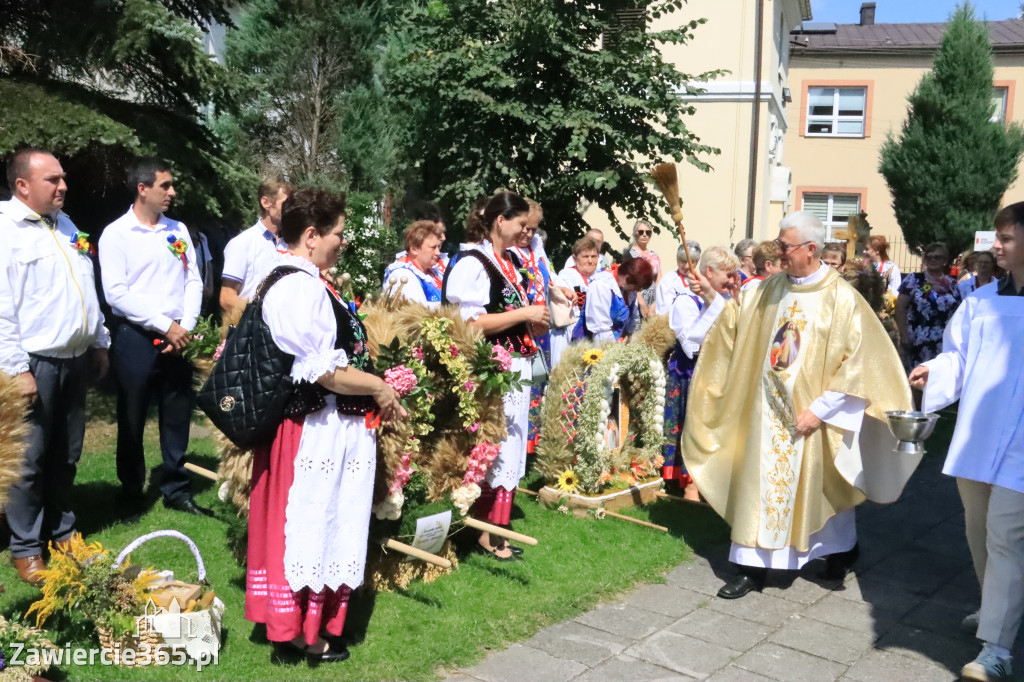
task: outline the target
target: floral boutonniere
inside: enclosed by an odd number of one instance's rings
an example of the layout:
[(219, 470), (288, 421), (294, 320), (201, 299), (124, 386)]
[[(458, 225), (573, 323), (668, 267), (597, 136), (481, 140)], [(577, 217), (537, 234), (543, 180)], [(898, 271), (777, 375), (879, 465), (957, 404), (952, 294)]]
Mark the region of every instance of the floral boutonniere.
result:
[(174, 256), (182, 261), (184, 269), (187, 270), (188, 266), (187, 259), (185, 254), (188, 249), (188, 244), (182, 239), (173, 235), (167, 236), (168, 248)]
[(87, 256), (91, 255), (95, 255), (95, 249), (88, 239), (90, 235), (84, 232), (77, 232), (71, 237), (70, 241), (75, 250), (82, 254)]

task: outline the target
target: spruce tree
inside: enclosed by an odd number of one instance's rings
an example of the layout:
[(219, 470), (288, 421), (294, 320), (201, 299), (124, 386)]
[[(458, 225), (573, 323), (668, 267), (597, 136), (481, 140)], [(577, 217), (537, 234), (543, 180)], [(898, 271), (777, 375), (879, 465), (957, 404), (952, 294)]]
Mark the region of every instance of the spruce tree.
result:
[(954, 254), (971, 246), (975, 230), (991, 230), (993, 216), (1010, 184), (1015, 180), (1024, 145), (1024, 129), (1016, 123), (993, 122), (993, 58), (986, 26), (976, 19), (971, 4), (964, 2), (953, 13), (931, 71), (924, 76), (909, 99), (909, 114), (897, 138), (890, 137), (882, 148), (880, 170), (891, 191), (895, 215), (909, 247), (918, 251), (931, 241), (943, 241)]

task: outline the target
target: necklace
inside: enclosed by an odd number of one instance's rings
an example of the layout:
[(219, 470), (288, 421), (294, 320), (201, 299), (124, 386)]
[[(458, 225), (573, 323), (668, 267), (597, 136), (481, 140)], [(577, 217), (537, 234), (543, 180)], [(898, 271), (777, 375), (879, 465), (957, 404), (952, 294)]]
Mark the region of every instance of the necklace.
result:
[(584, 275), (576, 266), (573, 266), (572, 270), (573, 269), (577, 271), (582, 279), (583, 279), (584, 285), (588, 286), (589, 284), (589, 280), (588, 276)]
[(495, 260), (499, 266), (503, 275), (515, 288), (520, 297), (521, 301), (525, 304), (528, 300), (526, 293), (521, 284), (519, 274), (510, 258), (504, 256), (500, 256), (494, 248), (492, 243), (492, 252)]
[(538, 266), (537, 261), (532, 249), (528, 249), (529, 255), (527, 257), (517, 245), (516, 250), (525, 264), (528, 272), (528, 278), (530, 287), (534, 293), (534, 303), (538, 305), (544, 304), (545, 300), (545, 294), (543, 284), (543, 278)]

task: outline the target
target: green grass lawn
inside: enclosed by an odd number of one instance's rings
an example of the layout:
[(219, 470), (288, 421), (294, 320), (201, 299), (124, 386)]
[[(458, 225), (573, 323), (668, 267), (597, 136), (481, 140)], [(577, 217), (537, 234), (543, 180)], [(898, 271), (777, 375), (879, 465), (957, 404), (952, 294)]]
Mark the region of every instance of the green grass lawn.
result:
[[(310, 668), (304, 663), (283, 667), (272, 664), (262, 630), (244, 619), (244, 572), (227, 549), (226, 518), (200, 518), (163, 509), (158, 491), (150, 491), (151, 507), (138, 523), (126, 523), (117, 504), (112, 411), (97, 403), (74, 490), (81, 532), (116, 553), (139, 535), (158, 529), (177, 529), (196, 541), (205, 560), (209, 581), (227, 606), (219, 664), (197, 672), (194, 667), (151, 667), (137, 670), (102, 666), (52, 668), (48, 676), (55, 680), (430, 680), (447, 667), (471, 665), (489, 651), (532, 636), (539, 628), (571, 617), (636, 584), (659, 581), (662, 571), (727, 538), (727, 529), (712, 511), (666, 500), (628, 514), (670, 527), (668, 534), (614, 519), (582, 519), (540, 508), (533, 499), (518, 495), (512, 521), (516, 529), (539, 539), (539, 546), (526, 548), (525, 561), (507, 564), (476, 553), (465, 555), (457, 571), (430, 584), (414, 583), (405, 592), (372, 594), (361, 590), (354, 595), (346, 626), (352, 656), (347, 662)], [(133, 563), (174, 570), (179, 578), (195, 578), (195, 564), (186, 546), (171, 538), (150, 542), (132, 555)], [(0, 613), (12, 619), (21, 616), (39, 592), (18, 580), (7, 551), (0, 564), (0, 580), (8, 589), (0, 598)], [(56, 617), (46, 624), (56, 643), (90, 647), (99, 646), (89, 633), (73, 632)], [(211, 439), (200, 437), (191, 442), (189, 461), (215, 470), (216, 456)], [(200, 505), (213, 506), (216, 496), (215, 483), (196, 477), (192, 481)], [(147, 430), (147, 463), (154, 468), (159, 462), (156, 429)]]

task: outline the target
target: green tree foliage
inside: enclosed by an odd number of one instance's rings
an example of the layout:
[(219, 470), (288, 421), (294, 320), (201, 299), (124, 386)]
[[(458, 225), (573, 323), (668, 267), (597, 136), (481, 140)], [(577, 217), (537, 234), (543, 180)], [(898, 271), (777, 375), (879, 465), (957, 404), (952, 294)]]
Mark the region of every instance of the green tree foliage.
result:
[(50, 149), (62, 157), (72, 187), (69, 208), (79, 222), (94, 230), (125, 210), (129, 196), (123, 180), (125, 167), (134, 155), (149, 154), (166, 157), (175, 167), (178, 196), (174, 216), (204, 224), (216, 217), (239, 220), (253, 188), (253, 175), (231, 160), (205, 124), (207, 110), (230, 103), (231, 91), (227, 71), (204, 53), (200, 27), (214, 21), (228, 23), (227, 0), (115, 0), (71, 2), (52, 0), (0, 0), (0, 98), (4, 102), (0, 128), (0, 156), (26, 144)]
[(283, 174), (293, 181), (383, 193), (383, 182), (389, 179), (395, 164), (393, 134), (378, 76), (381, 60), (383, 0), (255, 0), (244, 8), (238, 27), (227, 36), (227, 63), (242, 82), (246, 97), (240, 114), (232, 120), (233, 138), (242, 155), (263, 172)]
[[(438, 200), (448, 212), (461, 220), (472, 201), (501, 187), (513, 189), (542, 203), (550, 242), (560, 252), (584, 231), (581, 208), (594, 203), (611, 216), (615, 206), (631, 217), (664, 219), (663, 202), (644, 178), (653, 164), (670, 159), (709, 169), (702, 157), (719, 151), (701, 143), (683, 121), (694, 109), (679, 95), (688, 91), (688, 82), (712, 79), (717, 73), (684, 75), (663, 58), (659, 46), (686, 43), (702, 20), (687, 21), (673, 31), (649, 31), (650, 20), (682, 8), (682, 0), (604, 0), (590, 4), (556, 0), (433, 0), (407, 9), (395, 34), (386, 86), (402, 119), (410, 123), (402, 142), (410, 173), (426, 197)], [(630, 10), (641, 10), (638, 24), (627, 21)]]
[(917, 251), (931, 241), (944, 241), (954, 253), (970, 247), (975, 231), (991, 229), (992, 219), (1008, 186), (1017, 178), (1017, 167), (1024, 149), (1024, 129), (1018, 124), (993, 123), (993, 59), (986, 27), (975, 19), (974, 9), (967, 3), (960, 5), (951, 18), (931, 72), (925, 75), (909, 99), (909, 114), (897, 139), (890, 136), (881, 151), (880, 170), (890, 188), (896, 217), (908, 245)]

